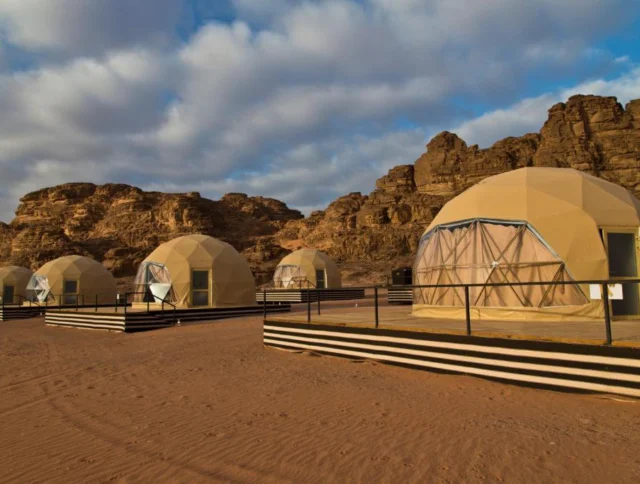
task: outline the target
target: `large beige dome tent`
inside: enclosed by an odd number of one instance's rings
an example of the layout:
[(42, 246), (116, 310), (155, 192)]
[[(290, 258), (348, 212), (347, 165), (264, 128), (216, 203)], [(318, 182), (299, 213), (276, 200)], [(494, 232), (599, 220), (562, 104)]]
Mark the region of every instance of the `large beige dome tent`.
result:
[[(622, 187), (576, 170), (557, 168), (523, 168), (485, 179), (446, 204), (426, 230), (421, 240), (414, 266), (414, 284), (419, 285), (475, 283), (508, 283), (500, 287), (470, 287), (469, 297), (473, 317), (492, 319), (573, 319), (600, 318), (604, 314), (602, 302), (589, 285), (554, 285), (518, 286), (510, 283), (579, 280), (607, 280), (611, 278), (633, 278), (638, 276), (638, 239), (640, 223), (640, 202)], [(464, 318), (464, 288), (437, 288), (415, 289), (413, 312), (416, 316)], [(636, 315), (640, 313), (637, 284), (623, 284), (623, 300), (612, 301), (613, 316)]]
[(237, 307), (255, 305), (255, 282), (248, 263), (231, 245), (209, 236), (196, 234), (179, 237), (161, 245), (152, 252), (140, 266), (135, 281), (136, 291), (147, 295), (135, 298), (139, 303), (151, 298), (151, 302), (160, 303), (165, 300), (179, 307)]
[(27, 286), (32, 275), (32, 271), (26, 268), (17, 266), (7, 266), (5, 267), (0, 267), (0, 296), (2, 296), (2, 303), (6, 305), (23, 303), (27, 298)]
[(325, 289), (341, 288), (341, 278), (339, 270), (335, 263), (324, 253), (318, 250), (312, 249), (301, 249), (291, 253), (282, 259), (275, 271), (273, 280), (275, 288), (286, 289), (312, 288)]
[(26, 289), (31, 299), (41, 303), (69, 305), (92, 305), (96, 303), (102, 305), (116, 303), (117, 288), (115, 278), (102, 264), (88, 257), (73, 255), (58, 258), (45, 264), (33, 274)]

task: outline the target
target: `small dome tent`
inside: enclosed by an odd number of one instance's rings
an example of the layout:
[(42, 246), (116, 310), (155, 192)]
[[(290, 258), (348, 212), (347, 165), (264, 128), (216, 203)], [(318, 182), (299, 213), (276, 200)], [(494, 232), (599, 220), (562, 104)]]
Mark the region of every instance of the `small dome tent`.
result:
[[(574, 285), (509, 285), (514, 283), (580, 280), (606, 280), (618, 276), (637, 277), (637, 240), (640, 223), (640, 202), (624, 188), (577, 170), (561, 168), (523, 168), (487, 178), (448, 202), (434, 219), (421, 238), (413, 270), (415, 285), (439, 285), (473, 283), (507, 283), (499, 287), (471, 287), (468, 293), (473, 316), (495, 319), (578, 319), (602, 317), (603, 309), (602, 302), (591, 298), (589, 287)], [(462, 288), (436, 288), (415, 289), (413, 315), (429, 317), (464, 317), (464, 292)], [(637, 285), (628, 284), (624, 286), (625, 301), (612, 301), (614, 313), (639, 314)]]
[(237, 307), (255, 305), (255, 282), (248, 263), (231, 245), (209, 236), (198, 234), (179, 237), (157, 247), (143, 262), (140, 266), (135, 280), (136, 292), (145, 294), (136, 298), (137, 303), (149, 299), (153, 302), (160, 303), (165, 300), (179, 307)]
[(312, 249), (302, 249), (295, 251), (283, 258), (276, 268), (273, 279), (274, 287), (282, 289), (305, 288), (308, 286), (312, 288), (341, 288), (341, 276), (338, 268), (334, 262), (324, 253), (318, 250)]
[(27, 286), (32, 275), (32, 271), (26, 268), (17, 266), (8, 266), (4, 267), (0, 267), (0, 296), (2, 296), (2, 301), (4, 305), (13, 304), (21, 304), (27, 297)]
[(47, 301), (64, 305), (91, 305), (96, 303), (101, 304), (115, 304), (117, 291), (115, 278), (102, 264), (88, 257), (73, 255), (58, 258), (45, 264), (33, 274), (27, 287), (28, 297), (35, 301), (43, 303)]

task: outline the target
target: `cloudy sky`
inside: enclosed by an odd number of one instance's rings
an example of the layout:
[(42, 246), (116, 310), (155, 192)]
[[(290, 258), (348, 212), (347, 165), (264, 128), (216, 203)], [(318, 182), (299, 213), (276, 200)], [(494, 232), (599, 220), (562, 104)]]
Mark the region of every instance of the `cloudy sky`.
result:
[(370, 192), (376, 179), (393, 166), (414, 162), (432, 135), (445, 129), (457, 132), (468, 142), (488, 146), (501, 137), (539, 130), (550, 105), (578, 92), (616, 96), (623, 103), (640, 96), (640, 0), (15, 0), (0, 0), (0, 220), (9, 222), (22, 194), (32, 190), (69, 181), (121, 182), (162, 191), (197, 191), (214, 199), (231, 190), (276, 197), (303, 211), (321, 208), (336, 197), (352, 191)]

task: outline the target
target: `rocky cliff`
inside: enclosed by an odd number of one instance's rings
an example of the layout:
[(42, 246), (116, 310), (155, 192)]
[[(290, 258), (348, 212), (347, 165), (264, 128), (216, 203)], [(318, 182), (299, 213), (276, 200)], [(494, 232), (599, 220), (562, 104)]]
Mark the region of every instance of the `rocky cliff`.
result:
[(614, 97), (574, 96), (566, 102), (553, 106), (540, 132), (501, 140), (486, 149), (468, 145), (454, 133), (442, 132), (429, 142), (426, 151), (414, 164), (395, 167), (377, 181), (376, 189), (368, 195), (353, 192), (336, 200), (323, 211), (314, 212), (306, 218), (277, 200), (231, 193), (216, 201), (205, 199), (196, 193), (174, 194), (148, 192), (126, 185), (67, 184), (24, 195), (12, 223), (0, 225), (0, 263), (12, 262), (36, 268), (51, 258), (70, 253), (86, 254), (104, 262), (117, 276), (131, 277), (138, 263), (158, 244), (182, 234), (200, 232), (228, 241), (245, 255), (260, 280), (265, 280), (280, 258), (289, 251), (302, 247), (316, 247), (324, 250), (341, 263), (349, 281), (381, 281), (393, 266), (410, 264), (421, 234), (447, 200), (486, 177), (523, 166), (546, 166), (569, 167), (585, 171), (622, 185), (640, 196), (640, 100), (631, 101), (624, 109)]
[(578, 95), (570, 98), (567, 103), (555, 104), (549, 111), (549, 115), (540, 132), (501, 140), (488, 149), (479, 149), (477, 145), (468, 147), (465, 142), (452, 133), (442, 132), (428, 143), (426, 152), (415, 162), (415, 180), (417, 188), (420, 192), (450, 197), (488, 176), (525, 166), (539, 166), (568, 167), (584, 171), (622, 185), (638, 194), (640, 190), (640, 99), (632, 101), (624, 108), (614, 97), (582, 96)]
[[(322, 248), (339, 260), (353, 263), (364, 262), (363, 267), (382, 267), (377, 280), (395, 264), (410, 263), (421, 234), (446, 201), (484, 178), (521, 167), (530, 166), (570, 167), (588, 172), (624, 186), (640, 197), (640, 100), (631, 101), (624, 109), (614, 97), (574, 96), (565, 103), (560, 103), (549, 109), (549, 116), (540, 132), (503, 139), (487, 149), (480, 149), (477, 145), (469, 146), (455, 134), (442, 131), (427, 144), (427, 150), (414, 164), (396, 167), (378, 181), (376, 188), (369, 196), (353, 193), (336, 200), (323, 212), (317, 212), (307, 218), (289, 222), (275, 237), (279, 245), (292, 249), (302, 246), (314, 246)], [(379, 261), (390, 261), (386, 264), (374, 264)]]
[(0, 256), (4, 262), (11, 262), (35, 269), (45, 262), (62, 255), (75, 253), (90, 256), (101, 261), (119, 277), (133, 275), (138, 264), (160, 243), (188, 233), (206, 233), (231, 243), (240, 251), (259, 252), (256, 248), (266, 246), (260, 255), (265, 260), (287, 253), (284, 249), (272, 247), (267, 241), (288, 221), (302, 218), (302, 214), (277, 200), (260, 197), (249, 197), (243, 194), (228, 194), (218, 201), (202, 198), (198, 193), (170, 194), (143, 191), (132, 186), (110, 184), (99, 186), (87, 183), (73, 183), (45, 189), (25, 195), (21, 200), (14, 219), (10, 224), (0, 226)]

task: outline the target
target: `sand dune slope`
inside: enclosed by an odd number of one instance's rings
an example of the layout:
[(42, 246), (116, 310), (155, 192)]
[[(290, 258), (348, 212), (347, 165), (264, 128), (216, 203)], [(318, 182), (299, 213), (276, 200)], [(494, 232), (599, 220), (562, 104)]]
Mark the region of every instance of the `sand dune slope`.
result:
[(599, 395), (572, 394), (513, 386), (464, 376), (438, 374), (302, 354), (291, 354), (262, 347), (260, 320), (244, 319), (130, 335), (43, 327), (42, 319), (0, 324), (0, 482), (476, 482), (640, 482), (640, 403), (625, 402)]

